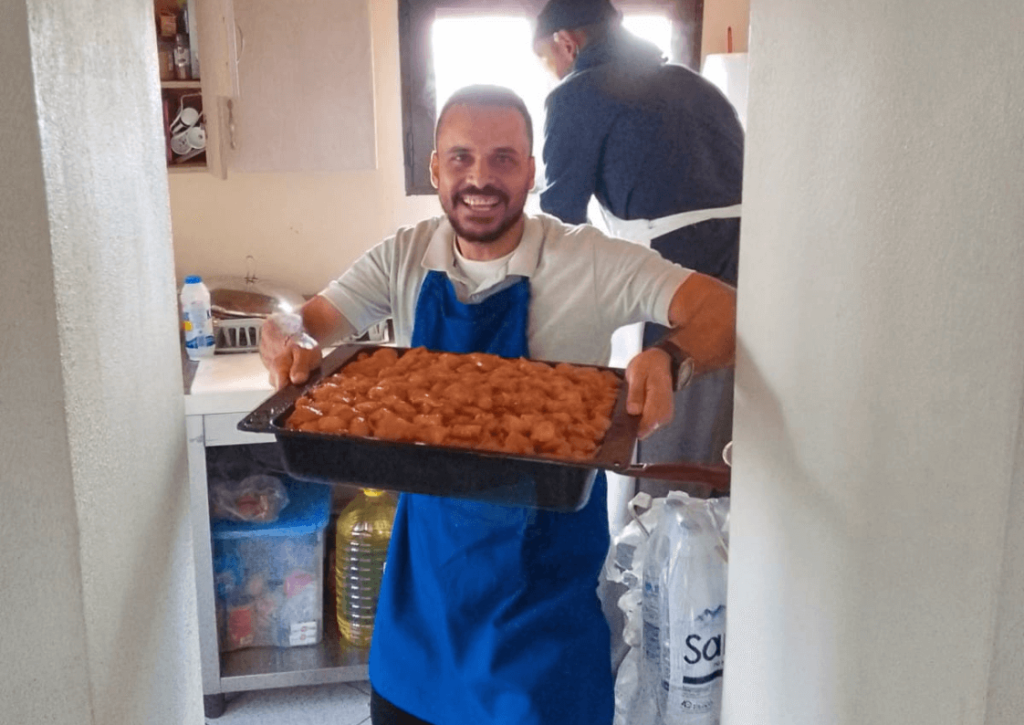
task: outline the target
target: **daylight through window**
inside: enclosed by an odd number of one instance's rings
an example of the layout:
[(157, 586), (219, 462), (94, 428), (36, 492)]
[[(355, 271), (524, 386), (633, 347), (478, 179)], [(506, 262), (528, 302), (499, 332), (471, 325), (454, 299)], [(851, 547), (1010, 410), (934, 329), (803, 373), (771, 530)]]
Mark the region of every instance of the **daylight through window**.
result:
[[(472, 0), (398, 0), (402, 97), (402, 121), (406, 184), (408, 194), (435, 194), (430, 182), (429, 162), (437, 113), (455, 90), (471, 84), (495, 84), (510, 87), (523, 98), (534, 121), (534, 152), (538, 165), (538, 187), (543, 183), (542, 152), (545, 98), (556, 83), (532, 50), (533, 18), (502, 3)], [(629, 31), (654, 43), (669, 58), (693, 67), (699, 57), (700, 5), (696, 0), (660, 0), (644, 5), (638, 0), (632, 8), (625, 8), (623, 24)]]
[[(512, 89), (523, 98), (534, 121), (536, 142), (534, 151), (539, 156), (542, 138), (544, 99), (556, 82), (547, 72), (532, 51), (532, 23), (527, 17), (503, 15), (439, 15), (432, 24), (431, 41), (436, 88), (437, 112), (455, 91), (467, 85), (485, 83), (505, 86)], [(672, 23), (665, 15), (648, 14), (624, 14), (623, 25), (627, 30), (654, 43), (666, 56), (670, 55)]]

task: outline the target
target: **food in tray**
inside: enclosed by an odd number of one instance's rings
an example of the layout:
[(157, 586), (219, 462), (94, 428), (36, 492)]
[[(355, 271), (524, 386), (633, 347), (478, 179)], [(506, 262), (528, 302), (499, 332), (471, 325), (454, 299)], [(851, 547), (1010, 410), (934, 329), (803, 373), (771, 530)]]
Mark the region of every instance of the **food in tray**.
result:
[(485, 353), (457, 354), (414, 348), (401, 355), (394, 348), (380, 348), (371, 354), (365, 352), (301, 396), (285, 425), (289, 429), (460, 447), (522, 455), (539, 455), (578, 460), (592, 459), (607, 431), (622, 381), (614, 372), (564, 363), (551, 364), (525, 359), (508, 359)]

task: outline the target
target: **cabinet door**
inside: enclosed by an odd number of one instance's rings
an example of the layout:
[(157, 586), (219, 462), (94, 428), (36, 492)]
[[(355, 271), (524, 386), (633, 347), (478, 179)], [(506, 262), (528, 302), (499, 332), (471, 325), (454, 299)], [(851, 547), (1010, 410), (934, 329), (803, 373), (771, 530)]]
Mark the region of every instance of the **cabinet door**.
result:
[(237, 31), (232, 0), (195, 0), (195, 25), (199, 40), (197, 46), (199, 61), (204, 113), (206, 119), (207, 139), (207, 162), (210, 172), (222, 179), (226, 178), (228, 157), (232, 141), (232, 104), (239, 94), (237, 59), (238, 55)]
[(229, 168), (243, 172), (364, 170), (376, 168), (376, 156), (371, 41), (368, 0), (304, 0), (300, 3), (277, 0), (234, 0), (234, 19), (239, 29), (238, 79), (239, 91), (233, 102), (234, 133)]

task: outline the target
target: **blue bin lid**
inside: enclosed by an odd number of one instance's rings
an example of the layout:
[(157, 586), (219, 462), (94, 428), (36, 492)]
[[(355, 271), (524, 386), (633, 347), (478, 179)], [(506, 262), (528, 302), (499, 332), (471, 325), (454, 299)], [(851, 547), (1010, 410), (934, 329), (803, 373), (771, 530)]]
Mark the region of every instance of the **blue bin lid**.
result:
[(289, 502), (281, 511), (276, 521), (267, 523), (249, 522), (242, 522), (219, 519), (211, 521), (211, 531), (213, 539), (233, 539), (278, 536), (299, 536), (317, 532), (325, 528), (329, 520), (331, 500), (331, 486), (296, 480), (285, 477), (281, 477), (288, 492)]

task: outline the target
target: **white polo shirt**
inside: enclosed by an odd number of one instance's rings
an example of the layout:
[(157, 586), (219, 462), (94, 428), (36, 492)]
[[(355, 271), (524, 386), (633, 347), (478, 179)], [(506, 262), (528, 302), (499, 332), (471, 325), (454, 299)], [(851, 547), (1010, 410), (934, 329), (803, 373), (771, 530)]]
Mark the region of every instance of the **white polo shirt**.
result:
[(411, 343), (416, 307), (423, 280), (432, 269), (447, 274), (462, 301), (475, 303), (525, 277), (531, 286), (527, 338), (531, 358), (606, 366), (611, 354), (611, 334), (620, 326), (643, 321), (668, 325), (668, 311), (674, 293), (692, 271), (663, 259), (657, 252), (623, 240), (609, 238), (594, 227), (566, 225), (550, 215), (527, 215), (522, 240), (509, 259), (504, 272), (480, 289), (459, 270), (454, 251), (455, 232), (444, 215), (402, 229), (361, 256), (352, 267), (320, 293), (361, 333), (384, 318), (393, 318), (397, 345), (407, 347)]

